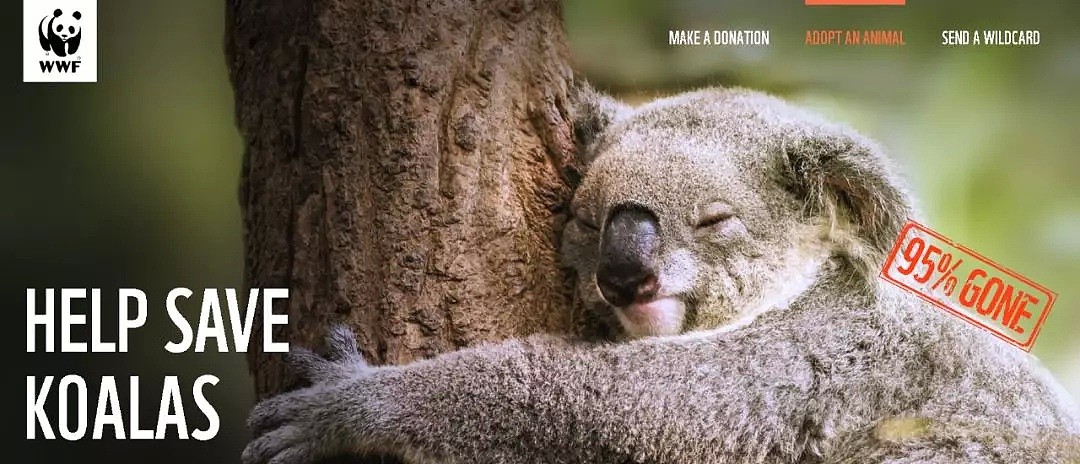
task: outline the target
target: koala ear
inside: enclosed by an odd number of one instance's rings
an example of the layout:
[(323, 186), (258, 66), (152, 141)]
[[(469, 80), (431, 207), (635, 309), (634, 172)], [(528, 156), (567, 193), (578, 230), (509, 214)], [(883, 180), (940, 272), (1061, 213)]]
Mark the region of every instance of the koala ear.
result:
[(575, 141), (579, 158), (583, 165), (588, 165), (592, 160), (593, 147), (603, 132), (615, 123), (627, 117), (633, 112), (633, 108), (612, 98), (592, 88), (587, 82), (579, 81), (572, 90), (570, 95), (572, 106), (571, 115), (573, 119)]
[(807, 214), (824, 217), (830, 228), (830, 234), (845, 246), (856, 261), (870, 267), (865, 271), (875, 272), (894, 242), (907, 217), (912, 216), (914, 208), (911, 197), (901, 183), (895, 169), (875, 144), (847, 129), (831, 128), (800, 129), (785, 141), (783, 158), (794, 189), (804, 200)]

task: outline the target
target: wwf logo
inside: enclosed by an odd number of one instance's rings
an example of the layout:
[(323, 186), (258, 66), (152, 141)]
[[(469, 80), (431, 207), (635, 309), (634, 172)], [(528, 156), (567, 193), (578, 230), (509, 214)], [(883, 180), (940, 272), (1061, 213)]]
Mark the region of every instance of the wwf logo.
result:
[(39, 24), (38, 33), (40, 44), (44, 51), (54, 53), (59, 57), (64, 57), (76, 53), (79, 48), (82, 36), (82, 30), (81, 23), (82, 15), (79, 11), (75, 11), (70, 14), (66, 14), (60, 9), (56, 9), (51, 16), (45, 16)]
[(98, 52), (97, 0), (23, 0), (22, 19), (23, 82), (97, 82)]

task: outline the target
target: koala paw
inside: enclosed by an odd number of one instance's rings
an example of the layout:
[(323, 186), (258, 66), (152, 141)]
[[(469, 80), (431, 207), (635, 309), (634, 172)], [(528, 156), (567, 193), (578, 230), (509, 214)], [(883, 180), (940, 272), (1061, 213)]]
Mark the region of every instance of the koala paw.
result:
[(353, 332), (347, 326), (339, 325), (332, 328), (328, 333), (325, 339), (327, 350), (327, 358), (320, 356), (309, 350), (301, 348), (295, 349), (285, 355), (285, 362), (290, 370), (315, 385), (339, 382), (353, 378), (361, 377), (368, 372), (370, 368), (359, 353)]
[(256, 438), (248, 444), (242, 455), (242, 464), (306, 464), (342, 451), (348, 439), (337, 417), (340, 412), (341, 402), (347, 400), (350, 381), (365, 377), (373, 369), (366, 364), (358, 352), (354, 335), (348, 327), (336, 326), (326, 336), (328, 352), (326, 359), (307, 349), (295, 349), (285, 356), (286, 365), (293, 372), (312, 383), (311, 387), (279, 395), (260, 402), (252, 411), (248, 419), (248, 427)]

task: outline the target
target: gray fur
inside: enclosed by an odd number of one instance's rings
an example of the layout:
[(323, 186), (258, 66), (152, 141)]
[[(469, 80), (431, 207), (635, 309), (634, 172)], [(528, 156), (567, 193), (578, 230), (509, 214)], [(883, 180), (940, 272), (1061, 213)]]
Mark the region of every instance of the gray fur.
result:
[[(368, 367), (355, 354), (355, 342), (337, 331), (330, 339), (339, 360), (321, 360), (306, 354), (293, 357), (301, 371), (320, 379), (312, 387), (269, 399), (257, 405), (248, 422), (257, 437), (244, 453), (244, 463), (299, 464), (342, 452), (380, 451), (401, 455), (414, 462), (568, 463), (995, 462), (1076, 462), (1080, 412), (1067, 394), (1032, 357), (874, 277), (904, 218), (914, 214), (911, 200), (878, 147), (852, 131), (765, 95), (744, 90), (710, 89), (663, 99), (633, 110), (586, 90), (576, 116), (589, 127), (577, 132), (591, 162), (573, 203), (575, 218), (564, 231), (564, 262), (577, 276), (581, 302), (612, 321), (621, 341), (579, 341), (544, 335), (467, 349), (402, 366)], [(600, 228), (611, 209), (629, 201), (654, 213), (659, 223), (660, 296), (670, 303), (658, 323), (638, 324), (604, 302), (594, 283)]]

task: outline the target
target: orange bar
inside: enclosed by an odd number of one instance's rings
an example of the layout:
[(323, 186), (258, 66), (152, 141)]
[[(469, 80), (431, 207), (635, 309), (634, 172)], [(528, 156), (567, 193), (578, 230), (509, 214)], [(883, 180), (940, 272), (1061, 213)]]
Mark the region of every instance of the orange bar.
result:
[(901, 6), (906, 4), (906, 0), (805, 0), (805, 5), (810, 6), (837, 5), (845, 6), (856, 5), (882, 5)]

